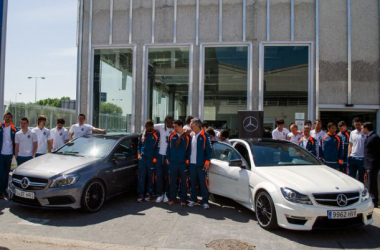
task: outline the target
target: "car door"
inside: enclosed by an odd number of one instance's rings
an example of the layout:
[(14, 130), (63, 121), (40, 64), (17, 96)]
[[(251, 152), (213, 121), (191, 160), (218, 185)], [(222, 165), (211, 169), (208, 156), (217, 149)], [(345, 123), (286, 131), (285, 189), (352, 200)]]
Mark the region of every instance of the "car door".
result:
[[(232, 147), (224, 143), (213, 143), (213, 151), (209, 173), (209, 184), (210, 192), (243, 202), (249, 202), (249, 171), (247, 168), (248, 165), (241, 155)], [(237, 166), (230, 166), (230, 160), (241, 160), (245, 167), (242, 168)]]
[[(117, 192), (122, 192), (127, 190), (136, 186), (136, 173), (138, 165), (137, 150), (137, 139), (133, 138), (129, 138), (120, 142), (116, 147), (111, 158), (114, 165), (112, 169), (112, 174), (113, 174)], [(125, 158), (121, 160), (121, 156), (125, 156)], [(119, 159), (116, 158), (119, 156)]]

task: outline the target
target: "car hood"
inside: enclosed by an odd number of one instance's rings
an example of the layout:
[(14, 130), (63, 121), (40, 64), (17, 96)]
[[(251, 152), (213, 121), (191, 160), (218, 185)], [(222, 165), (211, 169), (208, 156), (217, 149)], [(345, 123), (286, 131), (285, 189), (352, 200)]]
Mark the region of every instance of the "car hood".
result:
[(303, 166), (295, 166), (273, 167), (261, 167), (256, 169), (256, 173), (260, 175), (280, 188), (281, 187), (287, 187), (304, 194), (331, 192), (344, 192), (361, 190), (364, 188), (363, 184), (352, 178), (347, 175), (323, 165), (305, 165)]
[(23, 164), (16, 169), (14, 173), (17, 174), (32, 176), (39, 176), (50, 177), (78, 167), (83, 165), (87, 165), (100, 159), (97, 158), (89, 157), (80, 157), (64, 155), (52, 154), (48, 154), (35, 158)]

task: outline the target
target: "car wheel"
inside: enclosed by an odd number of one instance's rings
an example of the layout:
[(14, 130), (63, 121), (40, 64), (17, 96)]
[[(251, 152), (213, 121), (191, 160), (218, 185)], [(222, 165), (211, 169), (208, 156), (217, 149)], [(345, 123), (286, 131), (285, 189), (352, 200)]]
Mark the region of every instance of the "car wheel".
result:
[(270, 196), (266, 191), (262, 191), (256, 196), (255, 203), (255, 210), (256, 218), (258, 222), (261, 227), (267, 230), (271, 230), (277, 228), (278, 226), (277, 222), (277, 218), (274, 204), (271, 197)]
[(81, 205), (82, 210), (86, 212), (90, 212), (91, 213), (96, 212), (101, 209), (105, 201), (105, 187), (103, 183), (99, 180), (93, 180), (87, 184), (82, 194)]

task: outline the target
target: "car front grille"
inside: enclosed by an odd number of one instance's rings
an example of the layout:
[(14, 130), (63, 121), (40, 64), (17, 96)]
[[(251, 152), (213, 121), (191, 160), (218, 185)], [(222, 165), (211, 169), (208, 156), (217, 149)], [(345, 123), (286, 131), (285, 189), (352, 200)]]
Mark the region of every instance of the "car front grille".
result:
[[(46, 179), (31, 177), (24, 176), (20, 175), (14, 175), (16, 174), (12, 175), (12, 182), (15, 187), (20, 188), (24, 190), (41, 190), (45, 188), (48, 182), (48, 180)], [(24, 188), (22, 184), (24, 178), (27, 178), (29, 183), (28, 187)]]
[[(338, 207), (345, 207), (350, 206), (357, 203), (359, 201), (360, 197), (360, 193), (358, 192), (349, 192), (345, 193), (321, 193), (313, 194), (313, 196), (317, 204), (325, 206)], [(346, 200), (346, 202), (338, 202), (340, 197), (342, 197), (343, 195), (343, 200)]]
[(71, 204), (75, 202), (75, 199), (71, 196), (58, 196), (54, 197), (48, 197), (47, 199), (49, 203), (49, 205), (66, 205)]
[(353, 218), (343, 219), (328, 219), (328, 217), (324, 216), (318, 217), (315, 222), (313, 226), (313, 229), (339, 229), (343, 228), (360, 226), (364, 224), (362, 220), (362, 214), (358, 214), (357, 217)]
[(12, 199), (13, 201), (24, 205), (40, 207), (41, 205), (37, 199), (30, 199), (19, 197), (14, 195)]

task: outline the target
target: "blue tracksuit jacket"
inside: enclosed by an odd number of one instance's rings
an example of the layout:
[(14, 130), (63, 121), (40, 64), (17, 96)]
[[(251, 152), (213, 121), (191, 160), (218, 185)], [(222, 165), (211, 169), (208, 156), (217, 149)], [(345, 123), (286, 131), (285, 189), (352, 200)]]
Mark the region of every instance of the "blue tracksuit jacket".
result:
[[(210, 164), (212, 150), (211, 141), (209, 135), (202, 130), (199, 135), (197, 141), (197, 152), (196, 157), (197, 155), (196, 164), (196, 165), (201, 166)], [(191, 155), (191, 145), (190, 147), (190, 151), (189, 155)]]
[(346, 163), (347, 163), (348, 154), (348, 150), (350, 134), (352, 132), (348, 131), (346, 131), (342, 134), (340, 131), (338, 134), (338, 136), (340, 136), (342, 143), (344, 152), (343, 157), (343, 162)]
[[(11, 132), (11, 137), (13, 148), (13, 153), (14, 155), (15, 147), (15, 135), (18, 131), (16, 127), (15, 127), (12, 122), (10, 125), (11, 127), (10, 134)], [(0, 152), (1, 152), (3, 144), (3, 132), (4, 134), (3, 128), (6, 127), (5, 123), (0, 123)]]
[(189, 152), (190, 144), (190, 139), (188, 135), (184, 138), (183, 138), (178, 148), (176, 147), (176, 143), (179, 138), (179, 135), (175, 132), (173, 132), (170, 136), (168, 140), (168, 145), (166, 154), (167, 158), (167, 163), (174, 163), (178, 164), (187, 163), (188, 165), (189, 156), (190, 156)]
[(306, 145), (305, 146), (306, 141), (304, 141), (304, 138), (306, 137), (301, 138), (299, 142), (299, 145), (307, 150), (307, 151), (315, 156), (317, 156), (316, 152), (317, 148), (317, 140), (314, 138), (310, 136), (308, 141)]
[(337, 163), (341, 164), (343, 159), (343, 146), (341, 140), (341, 138), (337, 135), (328, 133), (328, 134), (324, 136), (321, 140), (322, 152), (322, 156), (326, 163)]
[(148, 133), (146, 133), (144, 142), (142, 142), (142, 135), (140, 136), (138, 150), (138, 156), (141, 157), (146, 158), (153, 159), (154, 163), (158, 156), (159, 150), (159, 141), (160, 135), (158, 131), (154, 130), (152, 132)]

